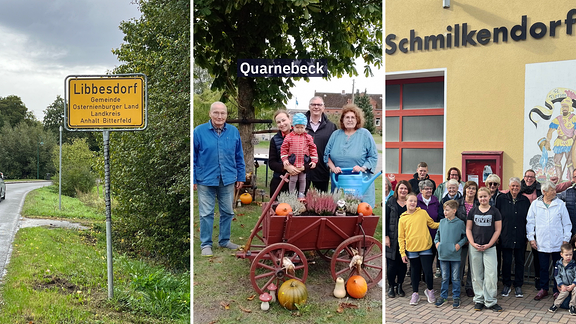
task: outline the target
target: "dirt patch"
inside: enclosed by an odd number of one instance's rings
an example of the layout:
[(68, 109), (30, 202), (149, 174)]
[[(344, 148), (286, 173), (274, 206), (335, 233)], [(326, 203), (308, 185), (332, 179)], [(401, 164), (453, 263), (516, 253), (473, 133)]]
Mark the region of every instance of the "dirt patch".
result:
[(79, 287), (71, 283), (65, 279), (53, 275), (51, 276), (44, 276), (44, 281), (34, 284), (33, 289), (38, 290), (50, 290), (56, 288), (60, 292), (66, 294), (70, 294), (75, 293), (79, 290), (81, 290)]

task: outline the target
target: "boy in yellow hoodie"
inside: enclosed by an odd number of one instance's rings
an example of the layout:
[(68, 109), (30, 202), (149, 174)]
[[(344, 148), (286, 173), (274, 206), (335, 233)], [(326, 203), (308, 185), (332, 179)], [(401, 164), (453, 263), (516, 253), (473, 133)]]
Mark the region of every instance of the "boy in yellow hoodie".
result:
[(420, 299), (418, 289), (421, 271), (423, 270), (427, 288), (424, 292), (429, 303), (434, 303), (436, 299), (434, 294), (432, 265), (434, 256), (431, 249), (432, 245), (432, 240), (428, 228), (435, 229), (439, 227), (439, 222), (434, 222), (427, 212), (417, 207), (417, 196), (413, 193), (407, 194), (407, 211), (400, 216), (398, 227), (398, 238), (400, 254), (404, 263), (408, 263), (410, 259), (411, 275), (411, 280), (413, 292), (409, 305), (417, 305)]

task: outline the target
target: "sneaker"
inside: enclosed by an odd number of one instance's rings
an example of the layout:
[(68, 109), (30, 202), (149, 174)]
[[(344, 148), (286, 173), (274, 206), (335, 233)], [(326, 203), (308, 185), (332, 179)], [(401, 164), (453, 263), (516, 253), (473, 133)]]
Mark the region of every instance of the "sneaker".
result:
[(416, 292), (415, 291), (412, 295), (410, 302), (410, 305), (417, 305), (420, 299), (420, 297), (418, 293)]
[(456, 309), (460, 307), (460, 299), (458, 298), (454, 298), (453, 301), (453, 306), (452, 304), (453, 309)]
[(511, 287), (507, 286), (504, 286), (502, 291), (501, 294), (504, 297), (508, 297), (511, 290)]
[(437, 307), (441, 307), (446, 301), (447, 300), (441, 297), (439, 297), (436, 302), (435, 305)]
[(541, 289), (534, 298), (534, 300), (540, 300), (547, 296), (548, 296), (548, 291), (543, 289)]
[(495, 304), (487, 308), (490, 309), (495, 312), (501, 312), (503, 311), (502, 307), (497, 304)]
[(301, 200), (301, 199), (305, 199), (305, 197), (304, 193), (299, 193), (298, 195), (298, 199)]
[(558, 307), (554, 305), (553, 305), (547, 310), (550, 312), (555, 313), (558, 309)]
[(570, 306), (569, 310), (569, 314), (575, 316), (576, 314), (576, 307), (574, 306)]
[(426, 296), (429, 303), (435, 303), (436, 299), (434, 295), (434, 289), (428, 290), (427, 288), (424, 292), (425, 296)]
[(230, 249), (235, 250), (239, 248), (239, 245), (235, 244), (230, 241), (225, 245), (224, 246), (220, 245), (221, 248), (226, 248)]
[(202, 248), (201, 256), (205, 257), (209, 257), (213, 256), (213, 252), (212, 251), (211, 246), (207, 246)]
[(521, 287), (515, 287), (515, 297), (518, 298), (523, 298), (523, 295)]
[(484, 308), (484, 304), (482, 303), (475, 303), (474, 310), (476, 311), (480, 311)]
[(439, 268), (437, 268), (434, 276), (436, 278), (441, 278), (441, 269)]

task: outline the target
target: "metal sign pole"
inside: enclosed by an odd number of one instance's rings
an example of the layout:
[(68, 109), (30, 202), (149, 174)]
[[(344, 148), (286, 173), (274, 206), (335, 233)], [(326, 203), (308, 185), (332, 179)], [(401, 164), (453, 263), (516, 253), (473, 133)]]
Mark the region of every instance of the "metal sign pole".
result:
[(109, 130), (103, 130), (104, 154), (104, 160), (105, 182), (105, 194), (106, 216), (106, 229), (107, 251), (108, 280), (108, 298), (111, 299), (113, 298), (113, 258), (112, 253), (111, 214), (110, 191), (110, 176), (109, 153)]
[(61, 125), (59, 128), (60, 141), (59, 154), (59, 210), (62, 210), (61, 205), (61, 197), (62, 179), (61, 177), (62, 173), (62, 134), (63, 128)]

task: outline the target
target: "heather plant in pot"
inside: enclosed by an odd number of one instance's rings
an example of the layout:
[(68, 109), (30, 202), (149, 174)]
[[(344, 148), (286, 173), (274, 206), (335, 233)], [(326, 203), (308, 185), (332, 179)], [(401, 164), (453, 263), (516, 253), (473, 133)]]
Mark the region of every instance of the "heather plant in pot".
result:
[(337, 202), (338, 198), (334, 194), (319, 191), (314, 188), (311, 188), (306, 195), (306, 209), (309, 211), (321, 216), (329, 216), (334, 215), (337, 208)]

